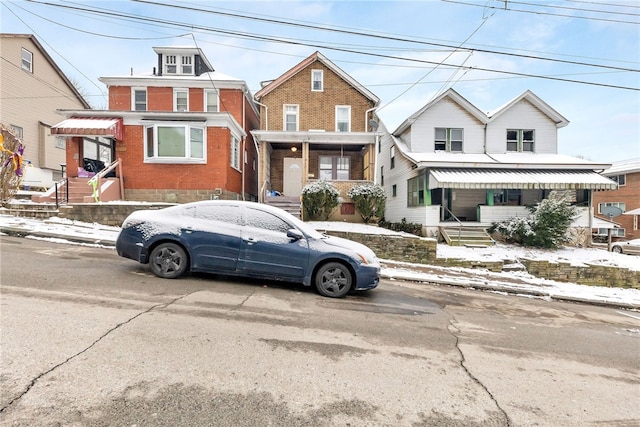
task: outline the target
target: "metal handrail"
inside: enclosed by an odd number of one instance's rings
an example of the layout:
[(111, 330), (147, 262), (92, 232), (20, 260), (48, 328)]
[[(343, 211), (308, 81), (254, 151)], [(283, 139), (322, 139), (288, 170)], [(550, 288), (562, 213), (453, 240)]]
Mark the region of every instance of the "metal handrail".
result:
[(59, 208), (61, 203), (59, 197), (59, 193), (58, 189), (59, 189), (58, 185), (64, 185), (65, 193), (65, 198), (61, 201), (64, 203), (68, 203), (69, 197), (69, 183), (68, 178), (63, 178), (63, 179), (59, 181), (54, 183), (55, 189), (55, 201), (56, 209)]
[(441, 210), (443, 211), (440, 218), (444, 218), (444, 214), (449, 213), (452, 218), (458, 223), (458, 235), (457, 242), (459, 245), (461, 241), (461, 237), (462, 223), (446, 206), (442, 205), (441, 206)]

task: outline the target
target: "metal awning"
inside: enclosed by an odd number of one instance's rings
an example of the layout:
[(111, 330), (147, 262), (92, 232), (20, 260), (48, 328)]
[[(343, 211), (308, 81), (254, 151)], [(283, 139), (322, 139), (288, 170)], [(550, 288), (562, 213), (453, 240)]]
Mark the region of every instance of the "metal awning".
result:
[(444, 169), (430, 169), (429, 188), (477, 189), (547, 189), (551, 190), (572, 189), (591, 189), (606, 190), (617, 189), (617, 183), (591, 170), (536, 170), (514, 169), (508, 170), (476, 168), (448, 168)]
[(623, 211), (623, 215), (640, 215), (640, 208), (637, 208), (632, 210), (624, 212)]
[(62, 121), (51, 128), (51, 133), (55, 135), (66, 136), (97, 136), (112, 137), (118, 140), (123, 140), (123, 122), (122, 118), (86, 117), (74, 117)]

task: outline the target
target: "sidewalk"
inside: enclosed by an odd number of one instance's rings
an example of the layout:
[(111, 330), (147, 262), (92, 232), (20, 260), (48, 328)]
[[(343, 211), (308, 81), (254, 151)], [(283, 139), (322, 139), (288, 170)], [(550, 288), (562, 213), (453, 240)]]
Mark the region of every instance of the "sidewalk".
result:
[[(493, 273), (485, 270), (442, 267), (398, 262), (390, 260), (382, 260), (381, 277), (390, 280), (459, 287), (551, 300), (568, 301), (635, 310), (640, 310), (640, 290), (591, 286), (545, 280), (534, 277), (523, 271), (513, 271), (501, 273)], [(40, 220), (0, 214), (0, 233), (15, 236), (43, 239), (51, 241), (114, 248), (120, 227), (114, 227), (55, 218)], [(449, 249), (442, 247), (443, 252)]]

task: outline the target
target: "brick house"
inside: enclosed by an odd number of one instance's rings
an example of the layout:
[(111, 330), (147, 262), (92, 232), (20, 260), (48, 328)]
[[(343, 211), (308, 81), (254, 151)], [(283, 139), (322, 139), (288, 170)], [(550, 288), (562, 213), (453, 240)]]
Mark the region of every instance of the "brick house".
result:
[[(640, 159), (632, 159), (613, 163), (610, 168), (601, 173), (618, 183), (618, 188), (606, 191), (596, 191), (593, 195), (593, 205), (596, 216), (607, 220), (607, 207), (620, 208), (621, 215), (610, 218), (620, 226), (611, 230), (613, 239), (623, 239), (628, 240), (640, 238), (639, 222), (640, 212)], [(607, 236), (607, 228), (597, 228), (595, 234), (601, 236)]]
[(252, 132), (258, 144), (260, 152), (258, 178), (260, 201), (270, 203), (288, 199), (299, 205), (301, 192), (306, 183), (316, 180), (330, 180), (340, 191), (345, 202), (331, 218), (357, 222), (359, 218), (346, 194), (353, 183), (374, 181), (377, 132), (377, 123), (374, 119), (379, 99), (319, 52), (315, 52), (276, 79), (267, 83), (256, 93), (255, 98), (260, 109), (260, 127)]
[[(157, 65), (151, 74), (99, 78), (108, 87), (109, 99), (108, 110), (97, 111), (59, 110), (67, 119), (54, 126), (53, 133), (67, 137), (67, 177), (78, 179), (82, 174), (87, 159), (102, 161), (108, 168), (115, 168), (117, 177), (104, 180), (99, 187), (102, 201), (116, 199), (140, 201), (181, 203), (214, 198), (257, 200), (257, 148), (250, 130), (258, 126), (258, 111), (245, 82), (215, 71), (201, 49), (194, 47), (154, 47), (157, 58)], [(123, 194), (106, 189), (109, 179), (120, 182), (111, 185), (112, 190), (121, 187)]]
[(48, 188), (62, 178), (61, 164), (65, 164), (65, 138), (58, 138), (51, 133), (51, 127), (61, 119), (56, 112), (56, 108), (91, 109), (90, 105), (39, 42), (36, 37), (30, 34), (16, 34), (2, 33), (0, 37), (0, 55), (2, 59), (0, 63), (0, 121), (13, 130), (17, 137), (21, 139), (25, 147), (23, 159), (25, 164), (22, 187)]

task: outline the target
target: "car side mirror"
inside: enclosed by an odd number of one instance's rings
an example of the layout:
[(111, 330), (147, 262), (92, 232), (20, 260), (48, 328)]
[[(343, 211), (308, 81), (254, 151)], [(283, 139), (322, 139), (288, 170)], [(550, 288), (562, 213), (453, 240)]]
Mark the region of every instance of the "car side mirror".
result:
[(289, 229), (287, 232), (287, 236), (295, 241), (303, 239), (304, 236), (299, 230), (295, 229)]

